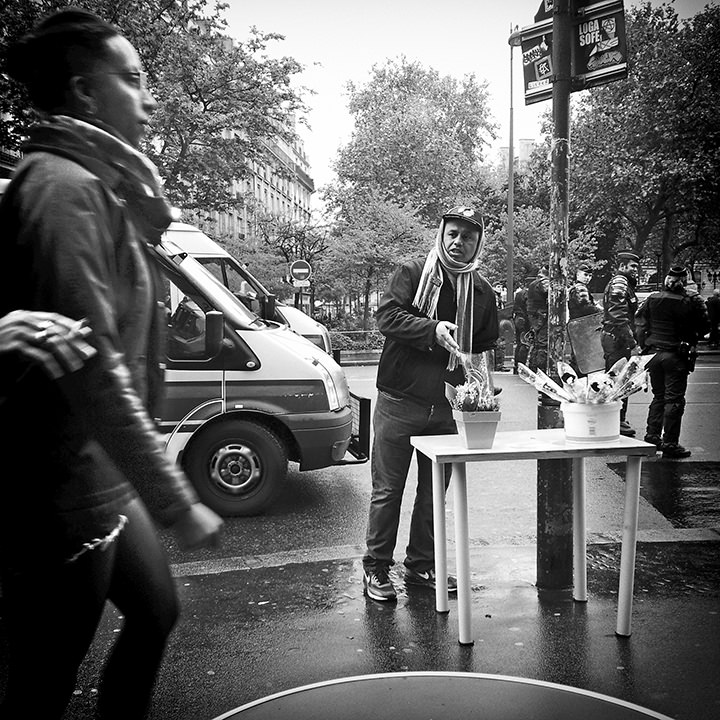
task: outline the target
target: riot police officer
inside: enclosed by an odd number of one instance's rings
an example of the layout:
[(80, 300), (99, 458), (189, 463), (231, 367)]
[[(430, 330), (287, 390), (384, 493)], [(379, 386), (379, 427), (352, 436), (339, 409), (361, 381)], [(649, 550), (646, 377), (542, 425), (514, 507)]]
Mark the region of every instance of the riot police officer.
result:
[(697, 294), (689, 294), (686, 288), (687, 274), (684, 267), (673, 266), (665, 277), (663, 289), (651, 294), (636, 313), (636, 329), (638, 341), (644, 353), (656, 353), (648, 364), (653, 396), (648, 413), (645, 441), (656, 445), (663, 453), (663, 458), (678, 459), (691, 456), (691, 451), (678, 444), (685, 404), (685, 395), (689, 373), (694, 369), (694, 359), (696, 343), (709, 329), (709, 320), (704, 300)]
[[(621, 358), (629, 359), (636, 346), (634, 318), (639, 304), (635, 290), (638, 278), (640, 257), (633, 251), (624, 251), (617, 254), (617, 268), (606, 287), (604, 292), (603, 303), (602, 345), (605, 359), (605, 369), (608, 370)], [(620, 434), (632, 437), (637, 433), (626, 420), (628, 397), (622, 401), (620, 417)]]

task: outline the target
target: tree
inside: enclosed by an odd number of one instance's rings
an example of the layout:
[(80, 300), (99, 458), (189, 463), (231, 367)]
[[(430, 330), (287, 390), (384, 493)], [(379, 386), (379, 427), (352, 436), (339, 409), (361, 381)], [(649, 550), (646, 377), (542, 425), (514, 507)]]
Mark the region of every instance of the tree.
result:
[[(234, 42), (225, 34), (224, 5), (203, 0), (184, 2), (169, 0), (73, 0), (72, 4), (84, 6), (120, 28), (137, 49), (149, 74), (149, 86), (158, 101), (145, 150), (158, 166), (165, 182), (165, 191), (171, 203), (189, 210), (208, 211), (230, 209), (238, 200), (232, 183), (247, 174), (251, 162), (273, 163), (273, 157), (267, 142), (278, 135), (291, 142), (294, 137), (294, 118), (305, 113), (300, 90), (294, 89), (292, 80), (303, 69), (293, 58), (269, 59), (265, 54), (268, 43), (284, 39), (279, 34), (261, 34), (253, 28), (245, 42)], [(4, 114), (0, 120), (0, 143), (12, 150), (18, 147), (32, 114), (24, 91), (0, 72), (0, 109)], [(9, 0), (4, 5), (0, 30), (1, 63), (8, 44), (29, 30), (42, 16), (71, 3), (60, 0)]]
[(655, 9), (648, 3), (630, 11), (627, 20), (629, 56), (629, 78), (587, 91), (581, 100), (573, 121), (571, 174), (572, 210), (575, 223), (594, 227), (604, 256), (608, 258), (614, 246), (626, 244), (641, 254), (646, 247), (662, 253), (665, 268), (688, 249), (717, 244), (717, 224), (720, 121), (717, 114), (720, 56), (715, 49), (720, 38), (720, 7), (708, 8), (682, 28), (674, 9), (668, 4)]
[(390, 274), (399, 263), (406, 259), (424, 254), (430, 249), (432, 241), (431, 235), (407, 207), (403, 207), (383, 199), (376, 190), (361, 198), (356, 196), (352, 209), (346, 205), (343, 217), (336, 223), (330, 251), (323, 262), (323, 274), (325, 278), (333, 278), (340, 295), (354, 295), (362, 299), (362, 329), (367, 330), (370, 326), (370, 297), (374, 290), (380, 292), (384, 289)]
[(409, 208), (428, 224), (434, 224), (443, 210), (475, 191), (478, 164), (482, 160), (484, 147), (494, 135), (494, 127), (489, 118), (486, 83), (478, 83), (472, 73), (460, 81), (402, 58), (372, 68), (370, 80), (362, 87), (348, 83), (349, 109), (354, 118), (354, 131), (348, 144), (340, 150), (335, 165), (338, 178), (338, 195), (369, 187), (384, 200)]

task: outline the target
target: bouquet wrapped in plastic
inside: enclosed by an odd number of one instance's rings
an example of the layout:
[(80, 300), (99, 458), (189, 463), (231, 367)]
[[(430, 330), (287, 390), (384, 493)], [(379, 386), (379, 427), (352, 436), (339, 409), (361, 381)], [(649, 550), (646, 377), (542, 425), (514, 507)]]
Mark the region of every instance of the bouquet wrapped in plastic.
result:
[(533, 371), (522, 363), (518, 363), (518, 374), (526, 382), (556, 401), (562, 402), (595, 404), (612, 402), (621, 400), (639, 391), (648, 389), (648, 379), (647, 365), (654, 355), (633, 355), (629, 359), (621, 358), (608, 371), (598, 371), (580, 378), (574, 369), (565, 361), (558, 361), (557, 367), (560, 384), (556, 382), (540, 369)]
[(494, 411), (499, 410), (499, 403), (495, 395), (492, 378), (485, 353), (480, 354), (476, 367), (472, 364), (470, 356), (461, 352), (458, 356), (466, 378), (466, 382), (455, 387), (446, 384), (446, 395), (453, 409), (465, 412)]

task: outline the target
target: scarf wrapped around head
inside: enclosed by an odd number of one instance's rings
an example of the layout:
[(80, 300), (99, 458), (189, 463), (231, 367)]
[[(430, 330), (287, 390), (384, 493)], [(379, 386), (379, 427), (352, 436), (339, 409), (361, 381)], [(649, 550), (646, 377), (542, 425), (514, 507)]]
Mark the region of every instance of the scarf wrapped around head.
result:
[[(439, 227), (434, 246), (427, 256), (416, 293), (412, 305), (432, 319), (437, 319), (437, 305), (443, 281), (442, 268), (455, 279), (457, 340), (460, 350), (465, 353), (470, 353), (472, 349), (473, 323), (473, 297), (474, 291), (473, 274), (479, 267), (479, 256), (484, 246), (484, 223), (479, 213), (469, 208), (455, 208), (444, 215)], [(462, 264), (451, 258), (447, 253), (443, 243), (443, 236), (446, 220), (454, 218), (467, 221), (479, 227), (479, 239), (474, 254), (468, 263)], [(457, 357), (451, 352), (447, 368), (453, 371), (457, 366)]]

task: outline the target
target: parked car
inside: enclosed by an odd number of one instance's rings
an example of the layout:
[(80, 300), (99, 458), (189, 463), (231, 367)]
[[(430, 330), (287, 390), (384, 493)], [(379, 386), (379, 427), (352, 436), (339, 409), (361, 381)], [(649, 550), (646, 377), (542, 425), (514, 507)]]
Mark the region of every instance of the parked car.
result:
[(165, 236), (201, 263), (245, 304), (263, 319), (282, 323), (309, 340), (329, 354), (332, 353), (330, 335), (326, 327), (299, 309), (279, 301), (263, 285), (242, 263), (204, 233), (194, 226), (174, 221), (169, 227)]

